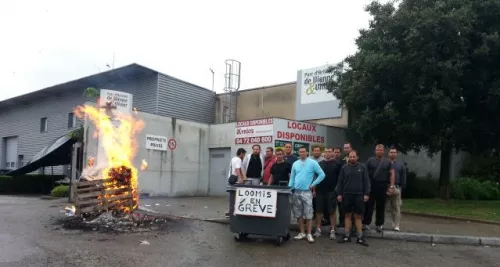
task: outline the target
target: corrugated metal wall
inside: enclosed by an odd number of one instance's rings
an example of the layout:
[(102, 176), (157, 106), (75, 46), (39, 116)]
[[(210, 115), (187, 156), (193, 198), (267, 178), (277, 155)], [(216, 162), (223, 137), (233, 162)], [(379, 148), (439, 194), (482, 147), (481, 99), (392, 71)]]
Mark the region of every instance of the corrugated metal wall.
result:
[[(19, 140), (18, 147), (18, 155), (24, 155), (24, 162), (29, 161), (35, 154), (43, 149), (47, 144), (71, 130), (67, 128), (68, 120), (68, 115), (76, 106), (88, 101), (83, 95), (84, 88), (76, 88), (73, 90), (68, 90), (56, 96), (39, 99), (35, 101), (0, 111), (0, 168), (3, 168), (5, 161), (5, 152), (3, 138), (14, 136), (18, 136)], [(132, 78), (124, 82), (117, 82), (112, 84), (94, 85), (98, 87), (119, 90), (134, 94), (133, 102), (135, 107), (143, 112), (152, 113), (156, 113), (157, 105), (156, 99), (158, 78), (156, 74), (145, 77)], [(47, 116), (48, 124), (48, 131), (44, 133), (40, 133), (40, 119)], [(54, 173), (61, 173), (62, 168), (55, 168)], [(46, 174), (50, 173), (50, 168), (46, 168)]]
[(214, 123), (215, 115), (215, 94), (210, 90), (188, 83), (164, 74), (159, 74), (158, 79), (158, 114), (164, 116), (185, 120), (209, 124)]

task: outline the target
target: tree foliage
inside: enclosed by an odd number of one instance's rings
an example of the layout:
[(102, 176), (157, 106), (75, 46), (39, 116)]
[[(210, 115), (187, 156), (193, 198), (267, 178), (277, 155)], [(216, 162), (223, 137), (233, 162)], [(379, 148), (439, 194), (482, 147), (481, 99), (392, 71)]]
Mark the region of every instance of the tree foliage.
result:
[(356, 40), (358, 51), (330, 70), (337, 76), (329, 85), (329, 89), (355, 118), (350, 125), (350, 130), (354, 132), (365, 142), (375, 142), (398, 145), (402, 151), (425, 149), (431, 154), (441, 151), (449, 152), (453, 149), (475, 152), (500, 147), (500, 125), (497, 121), (500, 114), (500, 18), (500, 0), (404, 0), (393, 3), (382, 4), (376, 1), (365, 7), (372, 17), (368, 29), (360, 30), (360, 35)]

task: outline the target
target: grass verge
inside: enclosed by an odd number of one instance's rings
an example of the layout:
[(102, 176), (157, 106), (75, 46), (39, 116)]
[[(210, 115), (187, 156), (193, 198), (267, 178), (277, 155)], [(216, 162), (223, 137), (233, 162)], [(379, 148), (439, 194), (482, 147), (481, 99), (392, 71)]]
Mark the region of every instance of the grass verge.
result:
[(475, 219), (500, 222), (500, 201), (478, 201), (456, 200), (425, 199), (424, 199), (404, 199), (403, 201), (402, 210), (410, 212), (430, 214)]

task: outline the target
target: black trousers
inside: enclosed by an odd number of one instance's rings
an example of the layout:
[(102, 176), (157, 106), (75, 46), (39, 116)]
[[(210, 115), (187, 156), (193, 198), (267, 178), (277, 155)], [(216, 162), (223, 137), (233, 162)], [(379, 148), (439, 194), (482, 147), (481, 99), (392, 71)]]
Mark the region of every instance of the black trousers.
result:
[(363, 225), (371, 225), (372, 221), (374, 209), (376, 214), (375, 223), (376, 226), (380, 226), (384, 225), (385, 221), (385, 213), (387, 197), (388, 183), (378, 183), (372, 181), (371, 187), (371, 191), (369, 199), (366, 203), (365, 212), (363, 219)]
[(339, 226), (343, 227), (345, 223), (345, 215), (342, 208), (342, 202), (337, 202), (339, 214)]

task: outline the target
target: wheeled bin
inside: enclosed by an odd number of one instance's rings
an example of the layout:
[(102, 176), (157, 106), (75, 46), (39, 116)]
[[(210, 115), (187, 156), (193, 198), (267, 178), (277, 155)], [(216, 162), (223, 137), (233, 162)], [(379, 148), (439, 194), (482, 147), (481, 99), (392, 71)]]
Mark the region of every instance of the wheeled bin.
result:
[(291, 219), (291, 189), (287, 186), (248, 185), (246, 184), (237, 184), (226, 187), (230, 195), (230, 231), (235, 234), (235, 240), (239, 241), (249, 235), (276, 236), (276, 245), (280, 245), (286, 240), (290, 239), (290, 234), (289, 227)]

